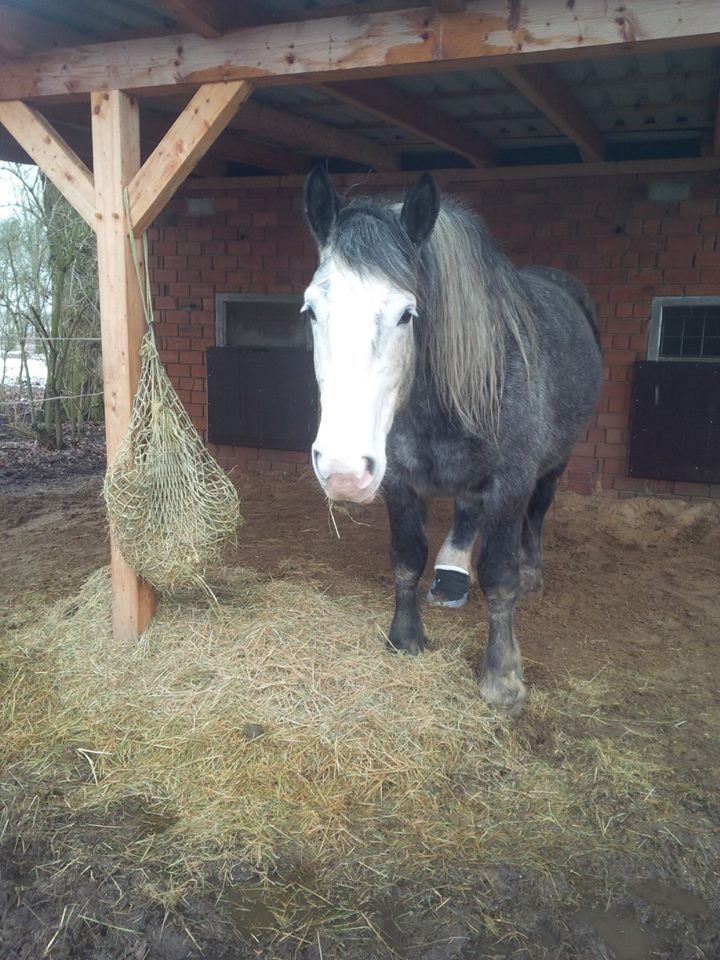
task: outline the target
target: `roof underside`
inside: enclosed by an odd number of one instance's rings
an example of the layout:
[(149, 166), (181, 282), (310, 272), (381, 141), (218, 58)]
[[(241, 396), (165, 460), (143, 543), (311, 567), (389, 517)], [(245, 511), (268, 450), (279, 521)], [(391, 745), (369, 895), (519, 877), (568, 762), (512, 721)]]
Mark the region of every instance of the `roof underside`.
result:
[[(213, 176), (303, 172), (315, 158), (328, 157), (334, 170), (398, 169), (402, 170), (573, 163), (585, 160), (607, 160), (697, 157), (713, 153), (720, 77), (720, 49), (705, 48), (559, 61), (539, 66), (543, 74), (498, 68), (425, 73), (341, 83), (260, 86), (218, 140), (195, 173)], [(71, 3), (48, 0), (7, 0), (0, 4), (0, 63), (32, 58), (45, 49), (136, 38), (197, 33), (207, 37), (220, 36), (225, 29), (403, 8), (412, 4), (395, 0), (255, 0), (233, 4), (216, 0), (83, 0)], [(86, 163), (90, 164), (89, 101), (84, 95), (61, 102), (35, 103)], [(149, 153), (189, 98), (188, 90), (181, 93), (141, 96), (143, 152)], [(21, 149), (4, 131), (0, 137), (0, 159), (24, 159)], [(571, 108), (558, 119), (558, 105)]]

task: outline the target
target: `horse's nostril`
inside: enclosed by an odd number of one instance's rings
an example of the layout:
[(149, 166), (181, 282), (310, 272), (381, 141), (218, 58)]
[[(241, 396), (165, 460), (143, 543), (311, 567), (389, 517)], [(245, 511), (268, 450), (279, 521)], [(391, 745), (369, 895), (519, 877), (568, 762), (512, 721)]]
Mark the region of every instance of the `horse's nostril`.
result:
[(312, 450), (312, 454), (313, 462), (315, 469), (318, 474), (320, 473), (320, 462), (321, 452), (313, 446)]
[(364, 459), (366, 463), (368, 472), (372, 476), (375, 474), (377, 465), (375, 459), (371, 457), (365, 457)]

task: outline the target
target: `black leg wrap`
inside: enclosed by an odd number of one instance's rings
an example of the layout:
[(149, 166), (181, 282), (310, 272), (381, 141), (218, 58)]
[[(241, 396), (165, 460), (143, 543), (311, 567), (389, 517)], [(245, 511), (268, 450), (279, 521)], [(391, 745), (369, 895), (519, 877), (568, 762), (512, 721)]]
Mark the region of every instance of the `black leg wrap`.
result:
[(449, 608), (455, 608), (462, 607), (467, 601), (469, 586), (469, 575), (460, 571), (436, 568), (435, 577), (427, 596), (428, 604)]

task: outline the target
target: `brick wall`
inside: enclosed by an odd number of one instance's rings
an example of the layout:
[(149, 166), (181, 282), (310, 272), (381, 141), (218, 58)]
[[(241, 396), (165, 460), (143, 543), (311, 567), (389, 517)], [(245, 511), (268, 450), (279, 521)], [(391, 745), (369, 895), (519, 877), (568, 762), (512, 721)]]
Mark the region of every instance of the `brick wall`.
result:
[[(651, 298), (660, 295), (720, 295), (720, 205), (716, 175), (660, 174), (656, 176), (584, 177), (482, 182), (463, 180), (445, 182), (445, 188), (481, 212), (515, 264), (538, 263), (564, 268), (586, 283), (596, 303), (604, 355), (604, 386), (597, 413), (575, 449), (564, 480), (568, 487), (581, 493), (602, 492), (617, 496), (635, 492), (720, 497), (720, 485), (632, 479), (626, 476), (632, 362), (645, 357)], [(212, 192), (212, 213), (189, 215), (188, 198), (203, 195), (190, 189), (173, 200), (150, 232), (154, 292), (161, 356), (198, 429), (207, 431), (205, 348), (214, 344), (215, 293), (302, 293), (315, 267), (315, 250), (302, 221), (301, 186), (297, 178), (217, 192)], [(210, 446), (222, 464), (254, 470), (306, 470), (308, 453)], [(660, 203), (648, 201), (648, 179), (691, 182), (690, 200)]]

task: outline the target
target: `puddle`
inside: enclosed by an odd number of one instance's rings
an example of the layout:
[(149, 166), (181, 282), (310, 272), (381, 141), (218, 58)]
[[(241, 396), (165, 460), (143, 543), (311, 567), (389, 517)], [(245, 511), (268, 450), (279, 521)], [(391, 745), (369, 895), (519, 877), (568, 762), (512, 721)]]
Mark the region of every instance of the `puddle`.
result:
[(696, 917), (709, 915), (711, 911), (706, 902), (698, 896), (673, 885), (650, 879), (645, 879), (636, 882), (630, 886), (630, 891), (646, 902), (662, 909), (680, 913), (686, 916)]
[(254, 941), (264, 934), (291, 926), (295, 929), (311, 928), (336, 923), (349, 916), (348, 912), (341, 910), (313, 891), (311, 884), (311, 876), (306, 871), (298, 870), (277, 882), (254, 882), (230, 886), (225, 889), (221, 903), (225, 908), (234, 929), (245, 941)]
[(649, 960), (653, 951), (660, 951), (667, 947), (667, 942), (655, 931), (629, 918), (618, 916), (600, 909), (582, 908), (576, 916), (590, 925), (606, 945), (611, 948), (617, 960)]

